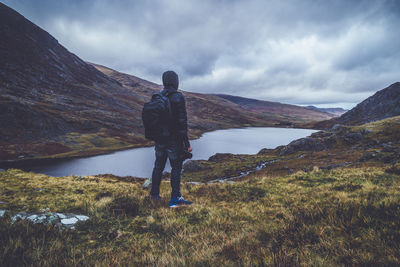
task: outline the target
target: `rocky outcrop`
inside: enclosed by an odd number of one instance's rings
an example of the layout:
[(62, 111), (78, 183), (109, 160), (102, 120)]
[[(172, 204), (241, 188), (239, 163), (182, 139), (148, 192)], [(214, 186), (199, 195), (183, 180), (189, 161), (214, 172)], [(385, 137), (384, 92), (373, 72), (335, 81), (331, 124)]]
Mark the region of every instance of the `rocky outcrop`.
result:
[(355, 125), (359, 125), (364, 124), (370, 122), (376, 121), (395, 116), (400, 115), (400, 82), (396, 82), (388, 87), (381, 90), (377, 92), (372, 96), (366, 99), (355, 107), (338, 118), (335, 118), (330, 120), (324, 121), (314, 124), (314, 128), (321, 129), (327, 129), (331, 128), (334, 124)]
[(368, 135), (372, 132), (365, 128), (356, 131), (350, 127), (344, 126), (345, 125), (336, 124), (331, 130), (327, 131), (320, 131), (312, 134), (311, 136), (292, 141), (292, 142), (285, 146), (278, 147), (279, 154), (282, 156), (296, 153), (300, 151), (311, 151), (315, 152), (329, 149), (339, 145), (350, 147), (355, 147), (359, 146), (365, 148), (369, 148), (373, 147), (377, 144), (375, 140)]
[(183, 166), (183, 172), (196, 172), (204, 170), (207, 170), (211, 168), (207, 166), (206, 166), (203, 161), (195, 160), (190, 160), (186, 162), (185, 162)]
[(234, 158), (235, 156), (234, 154), (230, 153), (216, 153), (216, 154), (210, 157), (209, 157), (208, 161), (215, 162), (219, 162), (227, 160), (230, 160)]

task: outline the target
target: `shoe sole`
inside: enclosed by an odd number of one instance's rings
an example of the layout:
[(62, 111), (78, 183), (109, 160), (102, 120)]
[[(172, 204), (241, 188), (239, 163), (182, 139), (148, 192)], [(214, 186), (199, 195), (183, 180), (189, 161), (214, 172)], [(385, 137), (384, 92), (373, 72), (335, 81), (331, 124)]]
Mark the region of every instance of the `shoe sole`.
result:
[(193, 203), (191, 204), (186, 204), (172, 205), (168, 206), (171, 208), (175, 208), (189, 206), (193, 205)]

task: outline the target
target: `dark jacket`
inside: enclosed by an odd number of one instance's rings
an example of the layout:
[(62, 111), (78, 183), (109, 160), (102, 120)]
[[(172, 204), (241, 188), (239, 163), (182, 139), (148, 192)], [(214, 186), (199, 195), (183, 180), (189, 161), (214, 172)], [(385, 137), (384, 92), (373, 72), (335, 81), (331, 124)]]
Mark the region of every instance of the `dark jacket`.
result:
[(177, 91), (179, 86), (179, 82), (178, 75), (172, 71), (168, 71), (163, 73), (163, 82), (164, 88), (161, 93), (169, 95), (169, 99), (171, 104), (171, 122), (170, 127), (172, 138), (178, 138), (182, 140), (185, 148), (188, 148), (190, 145), (188, 139), (187, 113), (186, 108), (186, 103), (185, 98), (182, 93)]

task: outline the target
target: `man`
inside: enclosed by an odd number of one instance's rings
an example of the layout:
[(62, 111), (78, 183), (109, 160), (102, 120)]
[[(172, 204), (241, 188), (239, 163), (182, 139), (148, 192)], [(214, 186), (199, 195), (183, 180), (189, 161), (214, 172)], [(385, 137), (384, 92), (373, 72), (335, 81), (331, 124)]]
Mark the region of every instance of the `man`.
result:
[(150, 197), (154, 200), (160, 199), (159, 193), (162, 174), (168, 157), (172, 168), (171, 173), (171, 189), (172, 187), (171, 198), (168, 205), (171, 207), (176, 207), (182, 205), (189, 205), (193, 203), (184, 199), (181, 194), (180, 189), (180, 185), (182, 165), (183, 161), (182, 154), (185, 150), (191, 153), (192, 149), (188, 140), (187, 114), (186, 110), (185, 99), (182, 93), (177, 91), (178, 90), (179, 82), (178, 75), (173, 71), (165, 71), (162, 77), (164, 88), (161, 93), (169, 98), (171, 109), (171, 116), (169, 124), (171, 133), (168, 139), (165, 143), (155, 142), (155, 153), (156, 159), (152, 174), (152, 184), (150, 193)]

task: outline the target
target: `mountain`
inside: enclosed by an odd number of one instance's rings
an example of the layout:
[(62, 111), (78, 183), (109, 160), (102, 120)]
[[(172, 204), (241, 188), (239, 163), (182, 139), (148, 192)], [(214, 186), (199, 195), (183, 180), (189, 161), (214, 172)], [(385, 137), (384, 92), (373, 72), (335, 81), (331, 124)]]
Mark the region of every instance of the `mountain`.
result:
[[(140, 122), (135, 116), (140, 108), (139, 104), (134, 93), (67, 50), (52, 36), (10, 8), (0, 3), (0, 57), (2, 61), (0, 68), (0, 122), (1, 148), (0, 159), (7, 159), (28, 156), (31, 152), (38, 155), (64, 153), (85, 148), (91, 141), (99, 143), (99, 147), (108, 145), (104, 141), (120, 146), (145, 141), (134, 132)], [(108, 140), (99, 140), (105, 138), (112, 138)]]
[(400, 82), (396, 82), (388, 87), (381, 90), (377, 92), (373, 95), (360, 103), (357, 106), (343, 114), (342, 116), (330, 120), (314, 123), (314, 127), (320, 129), (324, 129), (329, 128), (336, 124), (351, 125), (359, 125), (370, 122), (376, 121), (395, 116), (400, 115)]
[[(246, 125), (258, 126), (279, 125), (280, 122), (276, 120), (269, 120), (262, 114), (257, 113), (244, 110), (239, 106), (226, 100), (213, 95), (204, 94), (182, 91), (186, 99), (190, 131), (191, 137), (198, 137), (203, 133), (207, 131), (236, 127), (242, 127)], [(110, 68), (96, 64), (90, 63), (100, 71), (119, 82), (126, 88), (135, 92), (136, 96), (143, 103), (149, 100), (152, 94), (162, 89), (162, 86), (148, 81), (143, 80), (135, 76), (119, 72)], [(140, 114), (136, 115), (140, 118)]]
[(244, 109), (247, 110), (259, 113), (276, 120), (281, 120), (283, 125), (284, 123), (291, 124), (299, 124), (306, 121), (316, 121), (325, 120), (334, 117), (334, 116), (323, 111), (317, 110), (312, 110), (308, 108), (294, 105), (287, 104), (283, 104), (278, 102), (273, 102), (253, 99), (236, 96), (221, 94), (215, 95), (238, 105)]
[(306, 106), (306, 108), (317, 111), (319, 111), (334, 115), (335, 116), (340, 116), (346, 112), (349, 111), (342, 108), (320, 108), (313, 106)]
[[(70, 52), (48, 33), (5, 5), (0, 2), (0, 125), (0, 161), (33, 158), (84, 156), (152, 144), (144, 138), (141, 117), (141, 110), (145, 102), (149, 100), (152, 94), (161, 89), (160, 85), (98, 65), (86, 62)], [(328, 119), (327, 114), (312, 112), (300, 107), (300, 110), (309, 112), (304, 116), (300, 113), (286, 115), (284, 109), (269, 112), (248, 108), (218, 96), (197, 93), (183, 92), (187, 100), (190, 134), (191, 138), (199, 137), (204, 132), (219, 129), (248, 126), (295, 126), (299, 123)]]

